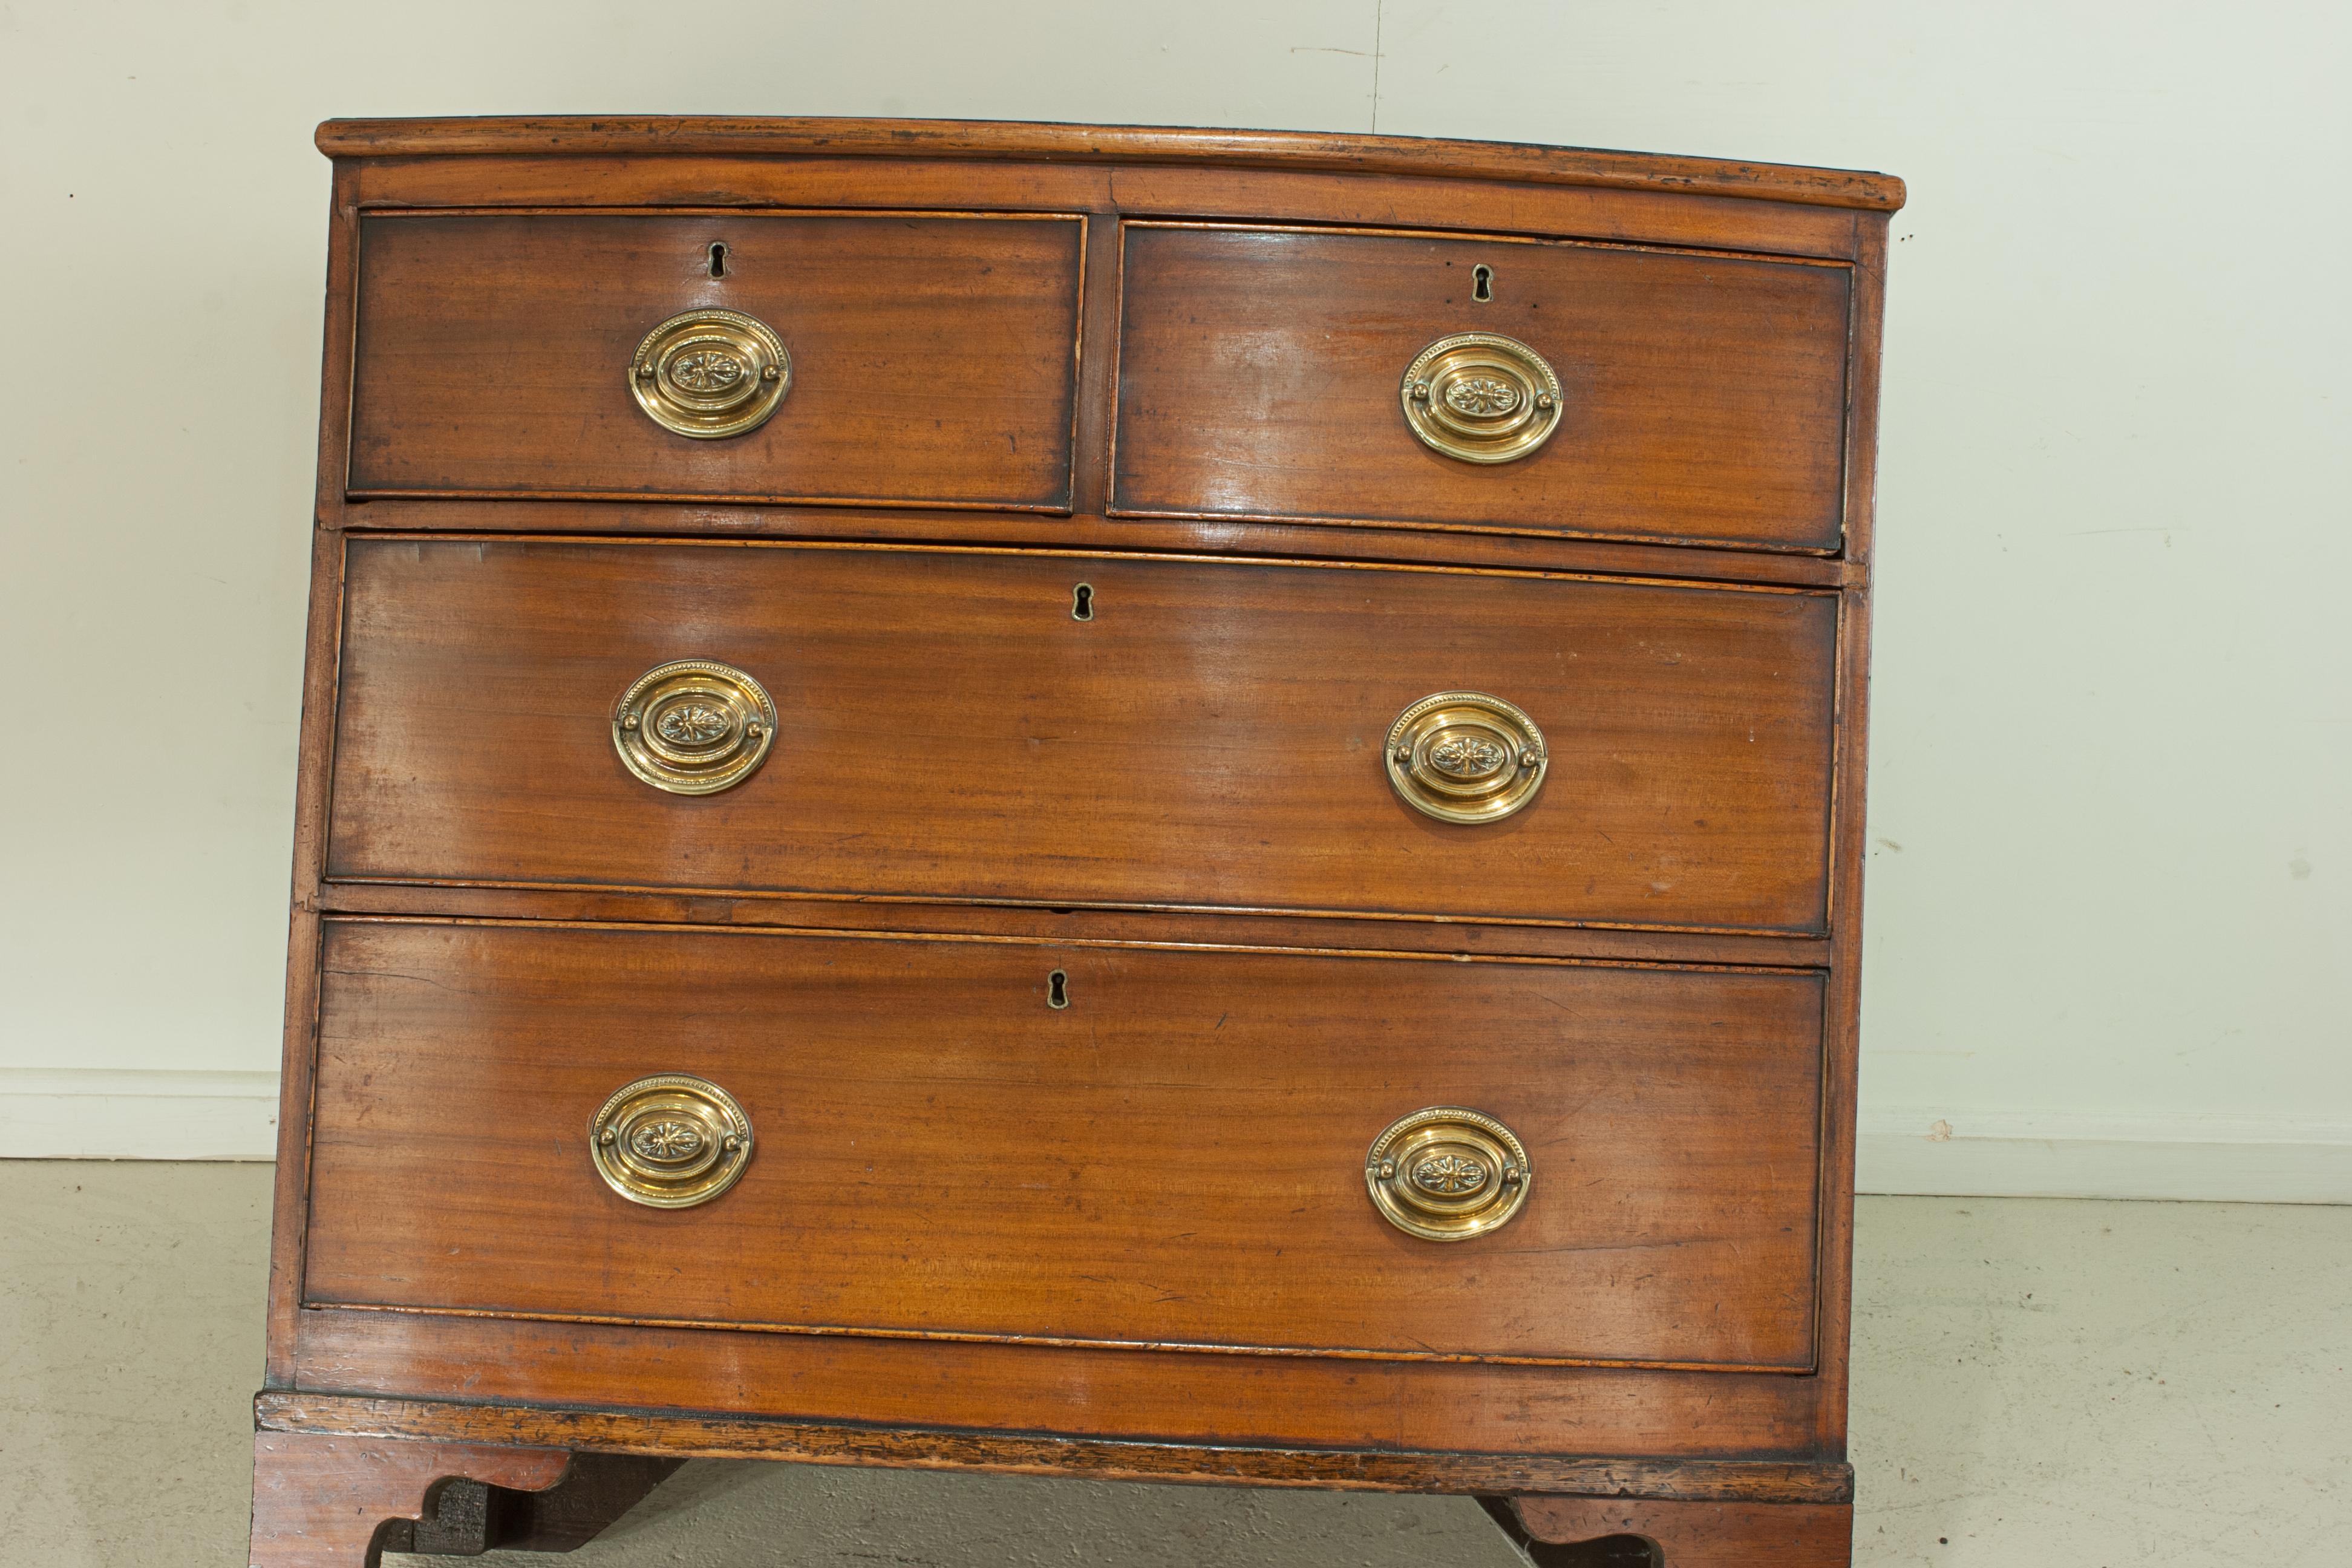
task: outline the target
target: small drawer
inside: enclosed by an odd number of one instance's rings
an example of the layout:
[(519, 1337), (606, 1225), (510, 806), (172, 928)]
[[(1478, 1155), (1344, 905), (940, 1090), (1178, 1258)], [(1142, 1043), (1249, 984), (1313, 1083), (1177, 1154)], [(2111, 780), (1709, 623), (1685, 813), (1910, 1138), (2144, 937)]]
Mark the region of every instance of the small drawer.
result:
[[(1489, 1358), (1801, 1371), (1812, 1364), (1822, 986), (1819, 976), (753, 933), (331, 921), (325, 939), (305, 1294), (309, 1302), (870, 1334), (1414, 1359)], [(1419, 1183), (1408, 1212), (1488, 1218), (1435, 1240), (1393, 1222), (1378, 1191)]]
[(1851, 271), (1847, 267), (1563, 242), (1132, 223), (1125, 228), (1113, 513), (1432, 525), (1825, 552), (1840, 547)]
[(1078, 218), (934, 216), (796, 216), (735, 212), (690, 216), (394, 214), (362, 217), (348, 489), (356, 495), (587, 495), (1067, 510), (1083, 224)]
[(336, 879), (647, 888), (1062, 905), (1277, 910), (1811, 934), (1824, 928), (1837, 610), (1834, 595), (1424, 569), (824, 544), (536, 541), (357, 538), (349, 545), (327, 875)]

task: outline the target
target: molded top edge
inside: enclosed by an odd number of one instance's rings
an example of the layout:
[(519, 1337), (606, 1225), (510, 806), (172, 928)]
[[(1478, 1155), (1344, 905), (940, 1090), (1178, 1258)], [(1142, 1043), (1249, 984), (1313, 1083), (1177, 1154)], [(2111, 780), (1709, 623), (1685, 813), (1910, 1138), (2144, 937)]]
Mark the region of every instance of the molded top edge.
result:
[(570, 116), (326, 121), (317, 129), (319, 150), (334, 158), (652, 154), (863, 157), (887, 156), (1092, 163), (1199, 163), (1520, 182), (1657, 191), (1881, 211), (1899, 209), (1906, 195), (1902, 180), (1880, 174), (1530, 144), (1320, 132), (1008, 122), (829, 118)]

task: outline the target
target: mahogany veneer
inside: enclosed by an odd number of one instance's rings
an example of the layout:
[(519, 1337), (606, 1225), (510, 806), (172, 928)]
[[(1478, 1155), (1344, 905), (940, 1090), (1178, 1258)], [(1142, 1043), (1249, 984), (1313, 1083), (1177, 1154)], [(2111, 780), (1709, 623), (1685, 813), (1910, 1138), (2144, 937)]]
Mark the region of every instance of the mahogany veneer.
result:
[[(376, 213), (361, 222), (350, 487), (353, 495), (543, 493), (707, 496), (1066, 510), (1085, 219), (1041, 216), (700, 215), (696, 216)], [(613, 393), (639, 336), (658, 321), (703, 304), (747, 311), (771, 323), (793, 347), (791, 440), (681, 442)], [(502, 358), (488, 344), (525, 350)]]
[[(1835, 1566), (1850, 1558), (1845, 1394), (1870, 515), (1887, 177), (1565, 150), (1286, 133), (710, 119), (330, 122), (335, 195), (266, 1388), (257, 1401), (255, 1564), (372, 1564), (382, 1551), (575, 1546), (695, 1455), (1476, 1494), (1532, 1562)], [(1557, 428), (1515, 462), (1469, 463), (1416, 440), (1406, 367), (1431, 340), (1473, 331), (1517, 341), (1558, 372)], [(772, 418), (717, 440), (657, 425), (638, 343), (668, 317), (713, 309), (763, 321), (791, 354)], [(1388, 727), (1417, 698), (1465, 689), (1506, 698), (1542, 731), (1398, 759)], [(731, 665), (772, 701), (671, 718), (620, 699), (649, 668), (686, 658)], [(623, 762), (656, 726), (678, 746), (758, 740), (761, 762), (718, 794), (670, 794)], [(1388, 775), (1517, 777), (1540, 783), (1515, 816), (1439, 821)], [(1386, 1163), (1374, 1135), (1424, 1107), (1503, 1131)], [(718, 1086), (721, 1098), (611, 1123), (614, 1091), (656, 1074)], [(676, 385), (735, 396), (725, 352)], [(726, 1171), (688, 1207), (661, 1171)], [(1487, 1229), (1429, 1240), (1445, 1202)]]
[[(1841, 533), (1842, 437), (1853, 276), (1848, 267), (1501, 237), (1444, 238), (1419, 234), (1136, 225), (1126, 226), (1114, 515), (1230, 514), (1329, 521), (1353, 519), (1832, 551)], [(1398, 343), (1422, 343), (1469, 327), (1523, 339), (1551, 359), (1567, 386), (1559, 453), (1464, 480), (1462, 463), (1394, 437)], [(1488, 300), (1472, 298), (1483, 266)]]
[[(327, 929), (307, 1291), (313, 1302), (992, 1341), (1060, 1341), (1393, 1358), (1811, 1367), (1821, 984), (1818, 974), (1428, 961), (628, 929), (334, 921)], [(1333, 1169), (1349, 1171), (1398, 1104), (1513, 1104), (1556, 1201), (1540, 1204), (1475, 1258), (1398, 1234)], [(580, 1186), (589, 1120), (610, 1089), (645, 1072), (652, 1065), (703, 1074), (741, 1098), (772, 1152), (709, 1210), (659, 1211)], [(1047, 1006), (1048, 973), (1061, 971), (1070, 1006)], [(1424, 1037), (1436, 1019), (1455, 1037), (1441, 1053)]]
[[(1253, 909), (1803, 935), (1825, 927), (1837, 602), (1833, 594), (1453, 573), (1055, 553), (523, 542), (354, 539), (349, 552), (329, 877), (339, 881), (607, 886), (1088, 905)], [(623, 769), (599, 720), (629, 680), (675, 653), (685, 626), (700, 648), (759, 677), (788, 713), (776, 757), (741, 787), (686, 801), (648, 789)], [(1458, 685), (1501, 693), (1547, 718), (1550, 794), (1573, 808), (1524, 812), (1471, 836), (1399, 800), (1377, 762), (1390, 720), (1417, 697)], [(1095, 616), (1075, 625), (1072, 595), (1083, 581)]]

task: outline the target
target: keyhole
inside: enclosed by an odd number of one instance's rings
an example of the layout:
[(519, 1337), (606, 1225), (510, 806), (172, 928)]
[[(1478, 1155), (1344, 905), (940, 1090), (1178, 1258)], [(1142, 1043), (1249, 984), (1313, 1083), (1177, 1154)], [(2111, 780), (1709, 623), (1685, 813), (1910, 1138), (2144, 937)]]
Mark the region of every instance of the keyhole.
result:
[(1069, 1005), (1067, 991), (1067, 976), (1066, 971), (1055, 969), (1049, 973), (1048, 1006), (1055, 1009), (1066, 1009)]
[(1475, 302), (1490, 302), (1492, 299), (1493, 268), (1482, 264), (1474, 268), (1472, 297)]
[(709, 248), (709, 274), (713, 279), (724, 278), (727, 273), (728, 247), (723, 243), (713, 242)]
[(1080, 582), (1074, 589), (1073, 605), (1071, 614), (1074, 620), (1083, 622), (1091, 621), (1094, 617), (1094, 590), (1091, 584)]

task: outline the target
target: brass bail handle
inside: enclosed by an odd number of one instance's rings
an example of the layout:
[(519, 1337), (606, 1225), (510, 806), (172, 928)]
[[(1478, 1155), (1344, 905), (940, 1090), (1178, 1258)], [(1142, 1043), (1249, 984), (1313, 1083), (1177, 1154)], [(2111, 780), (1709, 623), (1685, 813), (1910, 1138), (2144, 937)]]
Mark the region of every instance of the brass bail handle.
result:
[(1397, 1120), (1377, 1136), (1366, 1155), (1365, 1178), (1371, 1201), (1383, 1218), (1409, 1235), (1433, 1241), (1461, 1241), (1491, 1232), (1515, 1218), (1527, 1201), (1534, 1176), (1525, 1147), (1510, 1129), (1494, 1117), (1466, 1108), (1446, 1106), (1427, 1108)]
[(1541, 788), (1549, 763), (1543, 733), (1525, 711), (1498, 697), (1473, 690), (1433, 693), (1409, 705), (1397, 717), (1387, 736), (1384, 755), (1388, 775), (1399, 796), (1416, 810), (1439, 820), (1463, 824), (1488, 823), (1508, 816), (1530, 805)]
[(627, 371), (630, 389), (640, 407), (662, 427), (694, 439), (717, 439), (746, 434), (772, 417), (790, 389), (793, 362), (780, 336), (765, 323), (743, 312), (706, 308), (677, 315), (655, 327), (638, 344)]
[(729, 1190), (740, 1177), (752, 1154), (752, 1124), (740, 1104), (719, 1085), (692, 1075), (665, 1074), (637, 1079), (614, 1091), (592, 1118), (589, 1128), (591, 1157), (598, 1174), (612, 1190), (633, 1204), (659, 1208), (687, 1208), (709, 1202)]
[(773, 742), (778, 718), (774, 703), (760, 682), (745, 671), (716, 660), (683, 659), (662, 664), (638, 677), (620, 696), (611, 714), (612, 742), (624, 765), (638, 779), (667, 793), (692, 795), (716, 794), (743, 782), (761, 766)]
[(1512, 462), (1530, 456), (1555, 434), (1563, 414), (1563, 394), (1558, 374), (1539, 353), (1520, 341), (1496, 333), (1466, 332), (1442, 338), (1427, 345), (1408, 365), (1401, 384), (1404, 416), (1414, 436), (1435, 451), (1465, 462), (1490, 465)]

